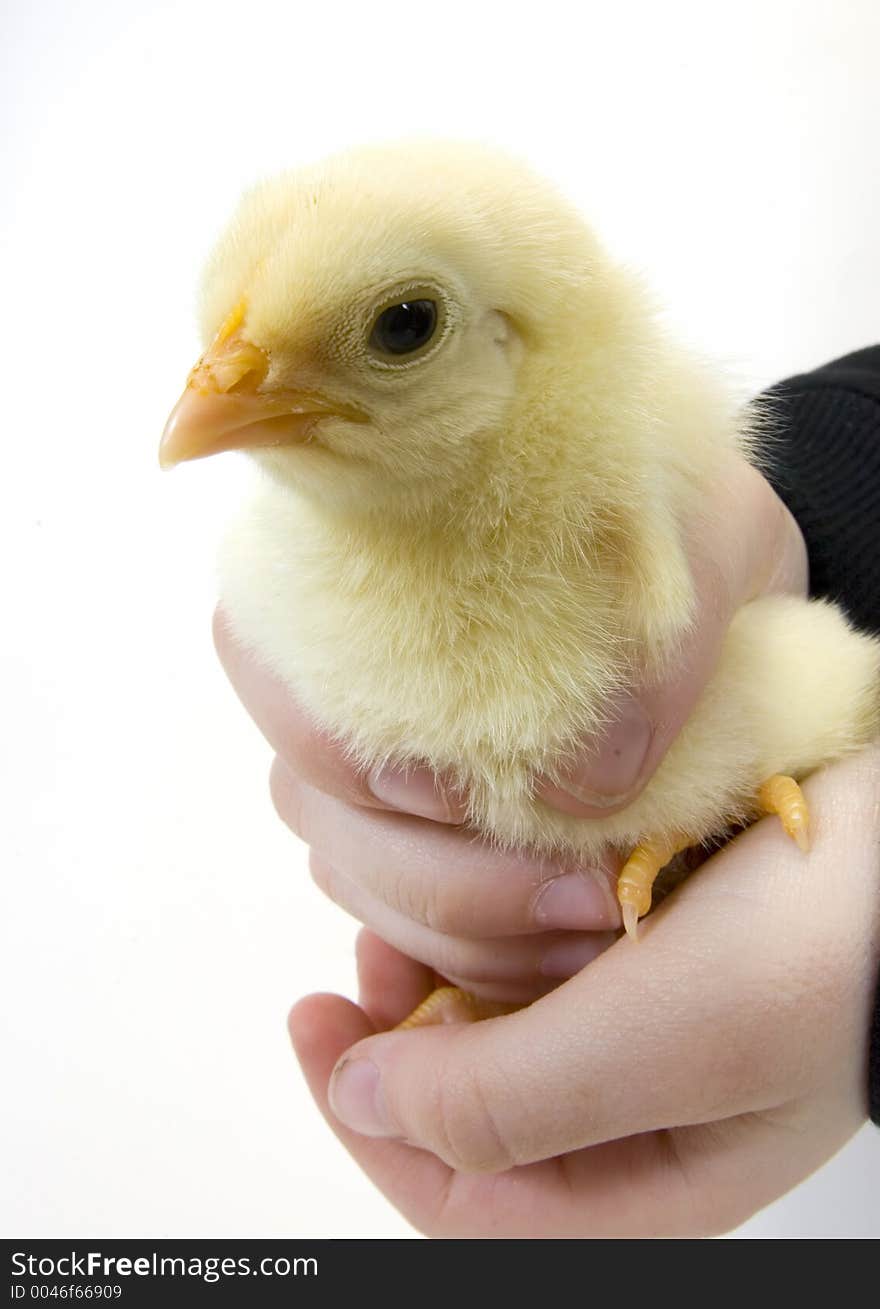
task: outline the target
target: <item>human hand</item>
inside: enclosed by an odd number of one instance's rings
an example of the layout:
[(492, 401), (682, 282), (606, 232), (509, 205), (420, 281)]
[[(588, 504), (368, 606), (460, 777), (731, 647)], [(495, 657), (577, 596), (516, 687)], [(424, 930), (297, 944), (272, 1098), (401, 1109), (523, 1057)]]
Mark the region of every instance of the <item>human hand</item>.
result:
[(438, 1237), (636, 1238), (704, 1236), (729, 1230), (806, 1177), (840, 1148), (865, 1120), (866, 1048), (880, 946), (880, 746), (810, 777), (804, 788), (816, 821), (813, 849), (803, 856), (770, 818), (737, 837), (645, 921), (638, 946), (623, 938), (577, 976), (519, 1013), (477, 1024), (374, 1034), (395, 1024), (432, 989), (431, 974), (367, 932), (359, 940), (360, 1008), (337, 996), (314, 995), (296, 1005), (289, 1020), (293, 1043), (315, 1099), (333, 1130), (368, 1175), (418, 1229)]
[[(419, 959), (472, 992), (525, 1003), (579, 969), (610, 943), (620, 916), (613, 892), (619, 862), (609, 854), (602, 865), (586, 868), (525, 855), (502, 854), (455, 826), (465, 818), (464, 802), (426, 768), (367, 777), (356, 771), (340, 745), (312, 724), (287, 691), (233, 641), (220, 614), (214, 624), (218, 651), (235, 688), (277, 753), (272, 776), (273, 799), (283, 820), (312, 847), (312, 876), (334, 900), (407, 955)], [(806, 555), (797, 525), (763, 478), (740, 459), (720, 470), (717, 489), (702, 518), (715, 530), (694, 527), (689, 553), (697, 594), (697, 616), (693, 636), (671, 681), (634, 688), (631, 700), (619, 703), (617, 725), (600, 741), (587, 742), (563, 789), (539, 783), (538, 792), (549, 805), (588, 818), (624, 807), (647, 782), (689, 714), (713, 669), (730, 616), (745, 601), (770, 590), (804, 591), (806, 583)]]

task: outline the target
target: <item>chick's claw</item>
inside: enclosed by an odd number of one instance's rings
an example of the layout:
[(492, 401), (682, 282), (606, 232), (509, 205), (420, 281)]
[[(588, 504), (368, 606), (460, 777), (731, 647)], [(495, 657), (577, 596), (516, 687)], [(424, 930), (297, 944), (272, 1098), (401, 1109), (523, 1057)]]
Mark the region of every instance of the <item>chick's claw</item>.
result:
[(810, 818), (808, 805), (799, 785), (792, 777), (776, 773), (765, 781), (758, 792), (758, 803), (762, 814), (778, 814), (786, 834), (797, 843), (802, 852), (807, 853), (810, 848)]
[(634, 941), (638, 941), (638, 930), (639, 912), (635, 904), (630, 902), (621, 902), (622, 914), (622, 919), (625, 932), (628, 937)]
[(670, 837), (640, 842), (632, 852), (620, 872), (617, 885), (617, 897), (621, 906), (624, 927), (627, 935), (633, 940), (637, 940), (637, 921), (648, 912), (651, 906), (653, 885), (662, 870), (674, 856), (691, 845), (692, 841), (679, 833)]
[(521, 1006), (489, 1001), (473, 995), (457, 987), (446, 985), (436, 989), (405, 1019), (397, 1025), (397, 1030), (409, 1030), (420, 1026), (475, 1022), (513, 1012)]

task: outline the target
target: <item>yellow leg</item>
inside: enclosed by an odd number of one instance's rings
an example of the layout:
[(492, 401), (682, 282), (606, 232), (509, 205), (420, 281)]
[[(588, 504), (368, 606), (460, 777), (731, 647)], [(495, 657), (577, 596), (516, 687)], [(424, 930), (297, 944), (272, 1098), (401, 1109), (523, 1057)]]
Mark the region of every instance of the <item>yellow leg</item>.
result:
[(647, 913), (651, 906), (653, 884), (661, 871), (677, 853), (687, 848), (694, 842), (678, 833), (666, 839), (648, 840), (639, 843), (628, 858), (619, 875), (617, 886), (617, 897), (622, 909), (623, 922), (627, 935), (636, 941), (638, 920)]
[(472, 995), (459, 988), (449, 985), (444, 985), (433, 991), (395, 1030), (406, 1030), (423, 1026), (479, 1021), (513, 1012), (522, 1006), (488, 1001)]
[(804, 853), (808, 852), (810, 847), (810, 819), (809, 810), (804, 796), (797, 782), (789, 776), (777, 774), (765, 780), (758, 793), (758, 803), (763, 814), (778, 814), (786, 834), (793, 839)]

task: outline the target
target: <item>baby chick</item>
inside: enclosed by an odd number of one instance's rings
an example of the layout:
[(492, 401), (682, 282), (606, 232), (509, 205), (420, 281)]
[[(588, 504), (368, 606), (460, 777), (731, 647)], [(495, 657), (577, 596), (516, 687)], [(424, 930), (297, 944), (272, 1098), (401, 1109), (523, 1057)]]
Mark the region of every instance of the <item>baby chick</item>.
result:
[(160, 451), (164, 466), (229, 449), (247, 450), (264, 470), (263, 489), (226, 541), (221, 567), (223, 603), (240, 640), (259, 653), (315, 718), (343, 739), (362, 768), (427, 762), (467, 792), (472, 827), (498, 842), (592, 859), (610, 844), (629, 856), (617, 885), (628, 933), (650, 906), (652, 880), (675, 853), (767, 812), (779, 812), (789, 833), (806, 848), (809, 818), (795, 779), (867, 742), (880, 728), (880, 642), (855, 632), (832, 605), (776, 596), (745, 604), (730, 626), (716, 672), (687, 724), (644, 792), (623, 812), (587, 822), (549, 809), (534, 796), (533, 780), (540, 772), (553, 779), (582, 739), (600, 730), (608, 703), (641, 671), (658, 675), (674, 660), (692, 620), (694, 592), (682, 545), (682, 525), (700, 519), (708, 487), (727, 453), (751, 453), (750, 427), (715, 374), (669, 339), (640, 281), (610, 260), (582, 219), (555, 191), (516, 162), (475, 145), (415, 145), (358, 149), (261, 185), (247, 195), (208, 265), (201, 319), (207, 347), (166, 427)]

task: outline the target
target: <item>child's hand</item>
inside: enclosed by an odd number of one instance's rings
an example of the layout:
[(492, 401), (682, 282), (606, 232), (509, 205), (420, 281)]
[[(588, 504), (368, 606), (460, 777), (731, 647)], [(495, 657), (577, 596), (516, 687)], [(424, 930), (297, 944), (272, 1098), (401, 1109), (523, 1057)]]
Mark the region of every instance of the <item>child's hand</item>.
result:
[[(426, 769), (369, 779), (357, 773), (339, 745), (315, 728), (282, 685), (263, 671), (233, 642), (219, 615), (215, 629), (219, 653), (241, 698), (278, 753), (273, 775), (273, 796), (282, 819), (312, 847), (312, 872), (319, 885), (338, 903), (394, 946), (475, 992), (517, 1001), (530, 999), (581, 968), (610, 942), (609, 932), (620, 924), (614, 888), (618, 863), (610, 858), (602, 868), (583, 869), (526, 856), (502, 855), (454, 826), (464, 818), (463, 803)], [(585, 742), (581, 764), (572, 771), (568, 791), (543, 786), (542, 797), (553, 806), (586, 816), (621, 808), (644, 786), (691, 710), (713, 668), (730, 616), (741, 603), (767, 590), (804, 591), (806, 583), (805, 550), (796, 524), (763, 478), (742, 461), (733, 461), (720, 475), (715, 503), (706, 507), (707, 521), (719, 524), (715, 534), (696, 533), (690, 552), (698, 599), (698, 618), (682, 663), (669, 683), (641, 688), (620, 709), (618, 727), (601, 742)], [(603, 809), (583, 798), (604, 791)]]
[(813, 851), (801, 855), (772, 819), (763, 821), (714, 857), (644, 924), (639, 945), (622, 939), (584, 971), (521, 1013), (479, 1024), (372, 1035), (403, 1017), (432, 987), (429, 973), (366, 932), (360, 942), (361, 1009), (338, 997), (312, 996), (295, 1007), (290, 1022), (294, 1043), (315, 1098), (333, 1129), (371, 1178), (419, 1229), (436, 1236), (505, 1237), (691, 1237), (727, 1231), (804, 1178), (844, 1144), (865, 1119), (866, 1045), (880, 943), (880, 747), (815, 775), (804, 787), (817, 820)]

